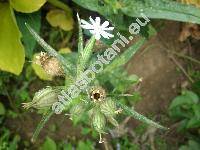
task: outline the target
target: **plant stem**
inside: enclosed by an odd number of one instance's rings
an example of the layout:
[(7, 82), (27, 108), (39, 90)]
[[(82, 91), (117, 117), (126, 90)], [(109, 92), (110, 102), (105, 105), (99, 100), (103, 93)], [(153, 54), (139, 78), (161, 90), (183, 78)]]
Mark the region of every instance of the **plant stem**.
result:
[(197, 60), (189, 56), (175, 52), (176, 51), (169, 51), (172, 53), (178, 56), (179, 57), (181, 57), (189, 60), (198, 64), (200, 64), (200, 61)]
[(175, 58), (172, 54), (171, 56), (169, 56), (172, 60), (179, 68), (180, 70), (181, 68), (181, 70), (189, 80), (191, 83), (194, 83), (194, 81), (187, 72), (182, 66)]

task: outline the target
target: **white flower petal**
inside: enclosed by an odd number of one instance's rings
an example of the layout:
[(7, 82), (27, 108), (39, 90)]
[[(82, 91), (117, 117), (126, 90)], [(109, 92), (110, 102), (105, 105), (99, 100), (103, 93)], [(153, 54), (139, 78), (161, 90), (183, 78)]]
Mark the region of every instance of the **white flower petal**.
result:
[(102, 31), (101, 34), (103, 37), (108, 39), (114, 37), (114, 35), (104, 31)]
[(95, 28), (91, 25), (82, 25), (80, 26), (84, 29), (89, 29), (87, 30), (93, 29)]
[(109, 31), (114, 29), (114, 27), (106, 27), (108, 28), (103, 28), (103, 30)]
[(91, 16), (89, 17), (90, 21), (95, 28), (96, 23), (95, 22), (92, 18)]
[(105, 28), (110, 25), (109, 24), (109, 23), (110, 22), (106, 21), (101, 25), (101, 27)]
[(96, 17), (95, 21), (97, 26), (100, 26), (100, 17)]
[(98, 34), (95, 34), (95, 38), (96, 40), (100, 40), (101, 36), (100, 33), (96, 33)]
[(111, 31), (115, 28), (113, 27), (107, 27), (109, 26), (109, 22), (107, 21), (105, 21), (101, 26), (101, 21), (100, 17), (96, 17), (94, 21), (90, 15), (89, 19), (91, 23), (88, 22), (82, 19), (81, 20), (81, 27), (85, 29), (88, 29), (92, 35), (93, 34), (95, 37), (95, 39), (99, 40), (101, 37), (102, 36), (105, 38), (109, 39), (110, 38), (114, 37), (114, 35), (107, 32), (105, 31)]
[(78, 12), (77, 14), (77, 18), (80, 23), (80, 18)]

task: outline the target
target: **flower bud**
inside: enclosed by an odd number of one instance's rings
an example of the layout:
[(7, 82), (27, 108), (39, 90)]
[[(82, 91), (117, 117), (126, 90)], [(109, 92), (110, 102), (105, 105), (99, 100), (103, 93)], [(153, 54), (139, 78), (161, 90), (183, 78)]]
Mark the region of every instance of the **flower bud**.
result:
[(107, 99), (100, 105), (100, 109), (103, 114), (107, 116), (114, 116), (116, 113), (116, 108), (117, 110), (116, 103), (111, 99)]
[(58, 101), (58, 95), (60, 91), (60, 88), (56, 88), (49, 87), (45, 88), (35, 93), (34, 97), (32, 101), (33, 102), (23, 103), (22, 103), (24, 108), (27, 109), (29, 109), (31, 107), (38, 109), (42, 109), (48, 107), (50, 107), (54, 103)]
[(96, 110), (97, 111), (93, 111), (92, 124), (92, 125), (97, 132), (102, 133), (104, 132), (104, 128), (105, 128), (106, 121), (105, 117), (100, 111)]

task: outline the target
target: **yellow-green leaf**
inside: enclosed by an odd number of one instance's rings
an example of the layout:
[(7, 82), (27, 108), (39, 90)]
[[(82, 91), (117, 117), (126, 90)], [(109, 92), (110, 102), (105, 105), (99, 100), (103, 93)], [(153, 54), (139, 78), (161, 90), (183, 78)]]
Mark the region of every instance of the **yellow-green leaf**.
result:
[(30, 13), (36, 11), (40, 9), (40, 7), (42, 7), (46, 1), (47, 0), (10, 0), (10, 3), (13, 8), (17, 11), (25, 13)]
[(59, 9), (56, 9), (49, 11), (46, 17), (47, 21), (49, 22), (51, 26), (55, 27), (59, 27), (64, 30), (67, 31), (71, 30), (72, 29), (73, 29), (74, 20), (73, 19), (71, 15), (71, 14), (65, 12), (65, 11)]
[(45, 80), (52, 80), (52, 77), (45, 72), (43, 68), (39, 65), (35, 63), (36, 61), (36, 56), (40, 55), (38, 54), (40, 53), (36, 53), (33, 57), (33, 59), (32, 66), (36, 74), (40, 79)]
[(60, 54), (64, 54), (71, 53), (71, 49), (68, 47), (64, 47), (66, 48), (61, 48), (59, 51)]
[(0, 70), (7, 71), (15, 74), (18, 75), (21, 73), (25, 59), (25, 55), (24, 48), (20, 40), (21, 36), (21, 34), (17, 26), (13, 11), (11, 7), (10, 7), (8, 3), (0, 3), (0, 28)]
[(6, 110), (5, 109), (4, 105), (2, 105), (4, 104), (0, 102), (0, 115), (4, 115)]

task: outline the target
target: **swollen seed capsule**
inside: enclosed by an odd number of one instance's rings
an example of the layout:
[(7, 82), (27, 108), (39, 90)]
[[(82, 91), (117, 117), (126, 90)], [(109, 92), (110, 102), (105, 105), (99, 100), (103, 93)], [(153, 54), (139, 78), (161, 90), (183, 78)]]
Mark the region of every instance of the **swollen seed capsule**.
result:
[(117, 121), (114, 119), (116, 118), (114, 118), (110, 116), (110, 118), (108, 115), (107, 119), (110, 123), (116, 127), (120, 126), (119, 125)]
[(42, 109), (48, 107), (49, 107), (54, 103), (58, 101), (58, 95), (60, 91), (60, 89), (58, 88), (46, 87), (48, 88), (45, 88), (35, 93), (35, 95), (32, 101), (33, 102), (23, 103), (22, 103), (24, 108), (27, 109), (29, 109), (31, 107), (38, 109)]
[(116, 109), (117, 109), (116, 104), (112, 99), (107, 99), (100, 105), (100, 109), (103, 114), (107, 116), (113, 116), (117, 113), (115, 113)]
[(96, 131), (100, 133), (104, 133), (104, 130), (106, 122), (105, 116), (99, 111), (97, 110), (98, 111), (94, 111), (93, 114), (92, 121), (92, 125)]
[(81, 104), (78, 104), (74, 106), (70, 109), (70, 113), (73, 117), (74, 114), (75, 116), (80, 115), (85, 111), (85, 105), (83, 103), (79, 103)]

